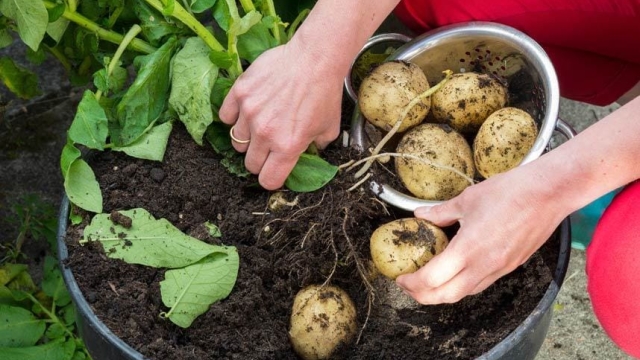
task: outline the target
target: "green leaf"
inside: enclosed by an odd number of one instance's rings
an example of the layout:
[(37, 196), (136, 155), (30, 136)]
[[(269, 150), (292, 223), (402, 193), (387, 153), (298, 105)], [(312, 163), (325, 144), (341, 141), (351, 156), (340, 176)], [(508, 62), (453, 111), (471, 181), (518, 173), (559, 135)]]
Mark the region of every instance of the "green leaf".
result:
[(125, 147), (114, 147), (113, 151), (121, 151), (132, 157), (155, 161), (162, 161), (165, 153), (168, 142), (172, 129), (172, 123), (171, 121), (155, 126), (133, 143)]
[(37, 50), (45, 34), (47, 28), (49, 16), (46, 8), (42, 0), (2, 0), (0, 3), (0, 12), (9, 18), (13, 19), (17, 24), (19, 34), (23, 42), (33, 50)]
[(13, 38), (7, 29), (0, 29), (0, 49), (4, 48), (12, 44), (13, 42)]
[(64, 3), (60, 3), (56, 5), (48, 9), (47, 8), (48, 14), (48, 19), (49, 23), (51, 23), (56, 21), (61, 18), (65, 11), (66, 7)]
[(22, 347), (35, 345), (45, 332), (46, 325), (44, 321), (36, 318), (31, 312), (22, 308), (0, 304), (0, 347)]
[(234, 63), (233, 59), (228, 52), (224, 51), (214, 51), (212, 50), (209, 55), (209, 60), (216, 66), (223, 69), (228, 69), (232, 67)]
[(168, 318), (177, 325), (184, 328), (188, 328), (197, 317), (207, 311), (212, 304), (228, 296), (235, 285), (239, 266), (239, 258), (236, 250), (223, 254), (214, 254), (193, 265), (180, 269), (170, 270), (165, 273), (165, 280), (160, 282), (162, 301), (170, 310), (162, 315)]
[(218, 226), (208, 221), (204, 223), (204, 224), (210, 236), (218, 238), (223, 236), (222, 235), (221, 231)]
[[(70, 21), (61, 17), (54, 21), (50, 22), (47, 26), (46, 33), (57, 43), (59, 42), (64, 34), (70, 23)], [(63, 9), (64, 11), (64, 6), (65, 5), (61, 4)]]
[(205, 11), (209, 9), (213, 6), (216, 1), (217, 0), (192, 0), (191, 9), (194, 13), (200, 13)]
[(304, 153), (300, 157), (296, 165), (286, 180), (285, 185), (288, 189), (299, 192), (309, 192), (317, 190), (321, 188), (334, 178), (338, 171), (338, 167), (327, 162), (318, 156)]
[(174, 58), (172, 68), (172, 85), (169, 103), (176, 112), (192, 137), (199, 145), (203, 143), (202, 139), (207, 127), (214, 120), (211, 108), (211, 92), (218, 75), (218, 67), (211, 63), (209, 59), (209, 49), (203, 40), (196, 36), (187, 40), (184, 48), (179, 51)]
[(84, 231), (84, 241), (100, 241), (108, 257), (112, 258), (121, 259), (128, 263), (157, 267), (177, 268), (190, 265), (213, 253), (226, 253), (232, 251), (230, 247), (214, 246), (184, 234), (165, 219), (156, 219), (144, 209), (139, 208), (120, 212), (119, 213), (132, 219), (131, 227), (127, 228), (112, 221), (109, 214), (96, 214)]
[(171, 35), (186, 32), (183, 28), (177, 24), (168, 22), (162, 14), (151, 7), (143, 0), (136, 0), (134, 4), (134, 10), (138, 19), (140, 19), (140, 25), (144, 35), (150, 42), (154, 46), (159, 45), (164, 38)]
[[(117, 92), (121, 90), (124, 86), (127, 80), (128, 75), (127, 70), (120, 66), (115, 66), (110, 76), (107, 76), (107, 69), (105, 68), (98, 70), (94, 75), (94, 85), (100, 90), (104, 93), (113, 92)], [(108, 62), (109, 58), (104, 59)]]
[(93, 171), (87, 163), (81, 159), (75, 159), (70, 165), (66, 174), (64, 184), (65, 191), (70, 201), (79, 207), (91, 212), (98, 213), (102, 213), (102, 196), (100, 188)]
[(67, 360), (71, 358), (76, 348), (74, 340), (70, 339), (66, 342), (64, 338), (60, 338), (42, 345), (28, 347), (12, 348), (4, 347), (0, 348), (0, 354), (2, 354), (2, 358), (8, 360)]
[(83, 97), (78, 106), (75, 117), (69, 129), (68, 136), (75, 142), (86, 146), (93, 149), (103, 150), (106, 143), (106, 139), (108, 135), (108, 119), (105, 112), (96, 98), (94, 93), (89, 90), (85, 90)]
[(58, 323), (54, 323), (49, 326), (45, 332), (44, 336), (51, 340), (57, 339), (65, 336), (65, 331), (66, 329), (62, 324)]
[(67, 143), (63, 149), (61, 154), (60, 165), (63, 177), (67, 177), (68, 172), (71, 165), (74, 161), (81, 157), (81, 151), (75, 147), (72, 141), (68, 137)]
[(67, 305), (71, 302), (71, 298), (66, 288), (56, 259), (51, 256), (46, 256), (45, 258), (43, 275), (42, 288), (43, 292), (52, 299), (57, 306), (62, 307)]
[(26, 69), (15, 64), (12, 59), (5, 57), (0, 57), (0, 79), (11, 92), (24, 99), (28, 99), (40, 94), (37, 85), (38, 80), (36, 74)]
[(229, 29), (228, 33), (232, 36), (239, 36), (249, 31), (256, 24), (260, 23), (262, 16), (259, 12), (255, 11), (251, 11), (246, 14), (238, 21), (234, 21)]
[(121, 131), (115, 142), (119, 146), (129, 145), (141, 136), (153, 121), (157, 119), (164, 111), (169, 96), (171, 67), (171, 58), (178, 43), (175, 38), (171, 38), (160, 48), (150, 55), (140, 56), (134, 60), (139, 70), (138, 75), (133, 83), (117, 106), (117, 116)]
[(278, 45), (276, 39), (272, 36), (269, 28), (262, 22), (256, 24), (244, 34), (238, 37), (238, 42), (237, 46), (240, 57), (250, 62), (252, 62), (265, 51)]

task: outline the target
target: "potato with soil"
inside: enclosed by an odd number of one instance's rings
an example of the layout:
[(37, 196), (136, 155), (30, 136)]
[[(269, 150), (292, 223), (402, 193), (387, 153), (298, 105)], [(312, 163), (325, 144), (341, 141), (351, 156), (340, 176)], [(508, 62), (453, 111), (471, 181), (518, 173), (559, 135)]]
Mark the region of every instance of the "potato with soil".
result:
[[(376, 126), (386, 131), (390, 130), (400, 118), (405, 107), (416, 97), (430, 88), (425, 74), (417, 65), (403, 61), (389, 61), (381, 64), (374, 68), (363, 80), (358, 92), (358, 102), (360, 110), (365, 119)], [(431, 98), (427, 96), (410, 109), (403, 120), (397, 132), (403, 132), (422, 122), (428, 113), (431, 106)]]
[(461, 134), (457, 132), (447, 125), (426, 123), (418, 126), (405, 134), (397, 146), (397, 153), (408, 157), (397, 157), (395, 163), (396, 172), (404, 185), (413, 195), (419, 198), (429, 200), (448, 200), (459, 194), (467, 187), (473, 183), (472, 178), (475, 172), (471, 147)]
[(375, 230), (370, 239), (370, 249), (373, 262), (382, 275), (394, 279), (403, 274), (413, 273), (423, 266), (436, 255), (442, 252), (447, 246), (449, 241), (447, 236), (442, 229), (426, 220), (417, 218), (405, 218), (386, 223)]
[(356, 310), (354, 303), (345, 291), (336, 286), (325, 286), (311, 285), (299, 291), (294, 300), (290, 322), (289, 337), (295, 351), (300, 357), (306, 360), (313, 359), (328, 359), (337, 347), (350, 342), (357, 329)]
[(518, 108), (508, 107), (496, 111), (488, 117), (479, 130), (474, 140), (473, 147), (474, 160), (478, 173), (485, 178), (504, 172), (517, 166), (524, 158), (533, 146), (538, 134), (538, 128), (533, 118), (526, 112)]
[(506, 106), (508, 99), (507, 88), (495, 78), (486, 74), (470, 72), (455, 74), (441, 89), (432, 95), (432, 112), (434, 117), (438, 122), (447, 124), (458, 131), (464, 133), (473, 133), (477, 131), (488, 116), (497, 110)]

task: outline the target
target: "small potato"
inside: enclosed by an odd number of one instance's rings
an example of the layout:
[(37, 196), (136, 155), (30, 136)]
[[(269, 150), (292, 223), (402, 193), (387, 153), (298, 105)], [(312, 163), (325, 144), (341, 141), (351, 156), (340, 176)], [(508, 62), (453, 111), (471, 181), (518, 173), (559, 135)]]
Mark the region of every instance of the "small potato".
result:
[(334, 286), (323, 286), (311, 285), (299, 291), (294, 300), (290, 322), (289, 337), (295, 352), (302, 358), (306, 360), (315, 359), (328, 359), (339, 345), (350, 342), (357, 329), (356, 312), (355, 306), (347, 293), (338, 287)]
[[(403, 61), (390, 61), (381, 64), (373, 69), (364, 79), (359, 89), (358, 100), (359, 108), (365, 119), (385, 131), (389, 131), (399, 119), (405, 107), (417, 96), (430, 88), (425, 74), (417, 65)], [(414, 106), (403, 119), (397, 132), (402, 132), (422, 122), (428, 113), (431, 106), (431, 98), (427, 97)]]
[(507, 88), (491, 75), (469, 72), (455, 74), (441, 89), (432, 95), (432, 108), (433, 116), (438, 122), (448, 124), (456, 130), (462, 133), (475, 133), (490, 114), (506, 105), (508, 98)]
[(409, 158), (395, 158), (396, 172), (407, 190), (417, 197), (428, 200), (447, 200), (461, 193), (467, 186), (471, 185), (470, 178), (474, 177), (475, 171), (471, 148), (463, 136), (447, 125), (426, 123), (420, 125), (406, 133), (402, 138), (397, 147), (397, 153), (408, 154), (419, 157), (421, 160)]
[(538, 130), (534, 119), (526, 112), (518, 108), (508, 107), (497, 111), (490, 115), (480, 128), (474, 140), (473, 147), (474, 161), (479, 174), (486, 178), (504, 172), (517, 166), (531, 149), (538, 135)]
[(446, 248), (449, 241), (447, 236), (440, 228), (426, 220), (415, 218), (405, 218), (396, 220), (381, 226), (375, 230), (370, 239), (370, 248), (372, 259), (380, 273), (389, 278), (394, 279), (403, 274), (413, 273)]

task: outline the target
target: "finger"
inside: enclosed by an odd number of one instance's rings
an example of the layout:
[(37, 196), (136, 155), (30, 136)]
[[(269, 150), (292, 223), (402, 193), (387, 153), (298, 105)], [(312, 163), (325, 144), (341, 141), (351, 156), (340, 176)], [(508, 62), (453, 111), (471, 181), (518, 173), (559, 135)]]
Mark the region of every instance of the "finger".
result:
[(225, 98), (221, 107), (218, 113), (221, 121), (227, 124), (232, 125), (238, 120), (239, 116), (239, 105), (237, 97), (235, 96), (235, 92), (232, 88), (229, 92)]
[(340, 130), (339, 127), (332, 127), (331, 130), (326, 133), (319, 136), (314, 140), (315, 145), (320, 149), (324, 149), (325, 148), (336, 139), (337, 139), (340, 134)]
[[(238, 119), (238, 121), (231, 127), (230, 132), (232, 136), (231, 141), (232, 145), (236, 151), (243, 153), (246, 152), (251, 144), (251, 134), (250, 129), (247, 122), (242, 119)], [(234, 138), (240, 140), (241, 142), (235, 141)], [(247, 139), (250, 142), (244, 143)]]
[(295, 165), (302, 151), (300, 153), (294, 154), (290, 154), (270, 152), (259, 174), (259, 182), (262, 187), (268, 190), (274, 190), (282, 187), (286, 179)]
[(441, 286), (429, 289), (423, 289), (407, 293), (420, 303), (426, 305), (431, 305), (447, 303), (454, 303), (459, 301), (465, 297), (471, 294), (481, 281), (476, 272), (469, 269), (464, 269), (449, 281)]
[(249, 145), (245, 158), (245, 166), (247, 170), (253, 174), (259, 174), (262, 170), (265, 162), (268, 156), (269, 156), (270, 150), (267, 143), (260, 138), (256, 137)]
[(456, 197), (439, 205), (419, 207), (414, 212), (414, 216), (430, 221), (439, 226), (450, 226), (459, 220), (462, 216), (462, 212), (459, 206)]
[(446, 248), (445, 251), (431, 259), (427, 264), (414, 273), (400, 276), (396, 279), (396, 283), (405, 290), (410, 293), (419, 293), (423, 290), (430, 290), (442, 286), (448, 282), (458, 274), (465, 269), (466, 265), (465, 261), (461, 256), (455, 255), (450, 250), (448, 253)]

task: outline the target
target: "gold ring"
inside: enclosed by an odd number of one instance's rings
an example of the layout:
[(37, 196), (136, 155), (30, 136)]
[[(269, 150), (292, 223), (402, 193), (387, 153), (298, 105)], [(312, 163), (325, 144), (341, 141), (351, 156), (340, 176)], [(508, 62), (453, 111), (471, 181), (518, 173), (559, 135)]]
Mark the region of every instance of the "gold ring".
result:
[(240, 144), (246, 144), (250, 142), (250, 139), (246, 140), (241, 140), (235, 137), (234, 134), (234, 129), (235, 125), (230, 128), (230, 132), (229, 133), (232, 140)]

